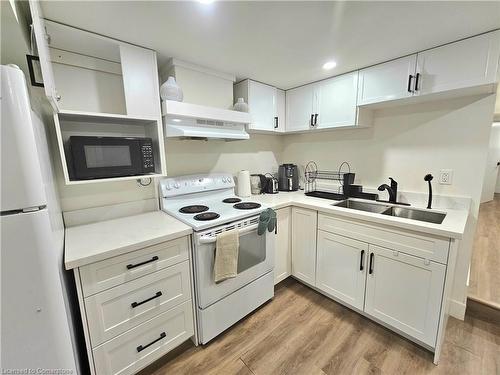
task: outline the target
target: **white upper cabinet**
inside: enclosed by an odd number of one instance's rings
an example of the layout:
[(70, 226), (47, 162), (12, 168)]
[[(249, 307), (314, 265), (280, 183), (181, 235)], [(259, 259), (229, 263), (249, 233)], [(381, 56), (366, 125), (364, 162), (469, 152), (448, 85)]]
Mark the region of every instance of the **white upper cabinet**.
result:
[(286, 94), (284, 90), (278, 89), (276, 91), (277, 114), (277, 129), (275, 129), (279, 132), (285, 132), (286, 126)]
[(141, 117), (161, 117), (161, 112), (158, 98), (159, 90), (158, 73), (156, 52), (151, 50), (125, 44), (119, 46), (121, 61), (121, 66), (123, 78), (124, 93), (127, 115)]
[(313, 105), (314, 99), (314, 84), (310, 84), (286, 91), (286, 132), (302, 131), (310, 129), (314, 119)]
[(36, 43), (36, 48), (40, 62), (40, 66), (43, 78), (43, 82), (46, 95), (50, 103), (53, 108), (54, 112), (59, 112), (59, 107), (58, 102), (60, 99), (56, 89), (48, 43), (49, 37), (46, 30), (45, 24), (39, 2), (38, 0), (29, 0), (29, 6), (32, 18), (33, 31)]
[(319, 82), (315, 86), (315, 95), (314, 128), (322, 129), (346, 126), (351, 126), (356, 125), (358, 73), (357, 71)]
[(415, 93), (420, 95), (489, 84), (496, 82), (500, 51), (500, 31), (496, 31), (417, 53), (417, 69), (418, 81), (415, 88)]
[(272, 86), (247, 79), (234, 85), (234, 98), (235, 102), (239, 98), (243, 98), (248, 105), (252, 121), (248, 126), (249, 130), (268, 132), (276, 132), (280, 131), (280, 120), (284, 121), (284, 113), (281, 119), (279, 111), (285, 111), (278, 106), (278, 96), (284, 95), (284, 92), (278, 93), (280, 90)]
[(303, 131), (316, 128), (323, 129), (347, 126), (353, 126), (357, 125), (357, 97), (358, 71), (334, 77), (330, 79), (292, 89), (286, 92), (286, 99), (287, 119), (286, 132)]
[(358, 309), (363, 311), (364, 302), (366, 271), (366, 260), (368, 256), (368, 244), (348, 238), (319, 230), (317, 242), (317, 264), (316, 287), (329, 295)]
[(398, 99), (406, 98), (413, 95), (413, 89), (417, 59), (417, 55), (415, 54), (370, 67), (359, 71), (358, 105), (363, 105)]

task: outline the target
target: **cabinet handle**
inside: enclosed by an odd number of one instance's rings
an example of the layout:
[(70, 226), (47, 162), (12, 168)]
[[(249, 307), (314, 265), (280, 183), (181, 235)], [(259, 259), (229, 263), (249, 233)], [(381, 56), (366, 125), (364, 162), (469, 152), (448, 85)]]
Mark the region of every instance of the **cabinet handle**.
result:
[(158, 291), (155, 295), (151, 297), (140, 302), (135, 302), (131, 303), (131, 307), (134, 308), (148, 302), (161, 296), (162, 296), (162, 292), (160, 291)]
[(314, 114), (311, 114), (311, 118), (310, 123), (311, 127), (314, 127), (315, 123), (314, 125)]
[(369, 274), (372, 274), (373, 272), (373, 265), (374, 253), (372, 253), (374, 252), (370, 253), (369, 270)]
[(318, 115), (317, 112), (314, 117), (314, 126), (316, 126), (317, 125), (317, 121)]
[(360, 259), (360, 271), (363, 271), (364, 267), (364, 261), (363, 263), (365, 250), (361, 250)]
[(418, 91), (419, 89), (418, 85), (419, 83), (420, 73), (417, 73), (415, 77), (415, 84), (414, 91)]
[(160, 337), (147, 344), (143, 346), (144, 345), (139, 345), (137, 348), (137, 352), (140, 352), (145, 349), (157, 342), (161, 340), (166, 337), (166, 333), (164, 332), (163, 331), (160, 335)]
[(411, 91), (411, 86), (412, 80), (414, 76), (413, 75), (409, 75), (408, 81), (407, 90), (409, 93), (413, 93), (412, 89)]
[(274, 125), (274, 129), (277, 129), (278, 127), (279, 120), (278, 117), (274, 117), (274, 123), (275, 121)]
[(129, 264), (125, 267), (128, 269), (132, 269), (148, 263), (156, 261), (159, 259), (158, 256), (153, 256), (151, 259), (146, 261), (135, 264)]

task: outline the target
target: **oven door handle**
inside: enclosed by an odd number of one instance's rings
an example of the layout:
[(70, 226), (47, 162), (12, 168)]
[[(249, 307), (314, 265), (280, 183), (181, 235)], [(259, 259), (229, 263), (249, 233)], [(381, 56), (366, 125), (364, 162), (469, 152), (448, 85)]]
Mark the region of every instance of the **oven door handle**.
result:
[[(258, 228), (258, 224), (255, 224), (239, 229), (239, 234), (240, 236), (253, 231), (257, 229)], [(204, 244), (215, 243), (217, 238), (216, 239), (216, 236), (203, 237), (204, 236), (200, 237), (198, 241), (200, 244)]]

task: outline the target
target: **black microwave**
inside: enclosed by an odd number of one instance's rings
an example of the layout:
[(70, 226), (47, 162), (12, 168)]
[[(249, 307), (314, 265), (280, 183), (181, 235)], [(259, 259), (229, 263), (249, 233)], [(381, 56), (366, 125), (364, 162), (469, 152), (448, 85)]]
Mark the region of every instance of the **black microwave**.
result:
[(73, 173), (73, 177), (80, 180), (129, 176), (149, 174), (154, 172), (154, 153), (152, 138), (126, 137), (109, 137), (87, 136), (71, 136), (69, 139), (69, 145), (72, 159)]

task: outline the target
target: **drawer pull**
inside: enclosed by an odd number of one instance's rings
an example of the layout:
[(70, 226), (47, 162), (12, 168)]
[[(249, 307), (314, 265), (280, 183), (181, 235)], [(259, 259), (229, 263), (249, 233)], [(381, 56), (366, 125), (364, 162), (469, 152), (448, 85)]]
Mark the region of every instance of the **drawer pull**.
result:
[(131, 303), (131, 307), (134, 308), (148, 302), (161, 296), (162, 296), (162, 292), (160, 291), (158, 291), (155, 295), (151, 297), (140, 302), (135, 302)]
[(138, 267), (145, 264), (156, 261), (159, 259), (158, 256), (153, 256), (151, 259), (146, 261), (135, 264), (129, 264), (125, 267), (127, 267), (127, 269), (132, 269), (136, 267)]
[(140, 352), (145, 349), (157, 342), (161, 340), (166, 337), (166, 333), (164, 332), (163, 331), (160, 335), (160, 337), (147, 344), (143, 346), (144, 345), (139, 345), (137, 348), (137, 352)]
[(373, 262), (374, 254), (373, 251), (370, 255), (369, 264), (369, 274), (373, 274)]
[(360, 259), (360, 271), (363, 271), (364, 267), (364, 256), (365, 250), (361, 250)]

